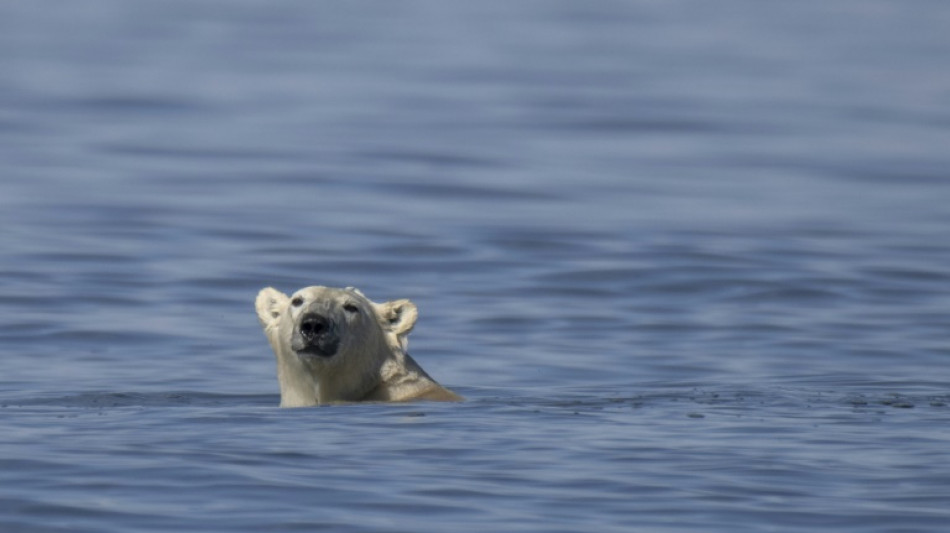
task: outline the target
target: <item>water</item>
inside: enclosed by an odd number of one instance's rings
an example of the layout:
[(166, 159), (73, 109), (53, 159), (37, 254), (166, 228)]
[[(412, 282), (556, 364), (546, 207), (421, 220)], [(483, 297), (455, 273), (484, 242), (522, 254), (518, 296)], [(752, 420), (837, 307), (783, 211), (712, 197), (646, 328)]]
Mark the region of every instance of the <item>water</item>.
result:
[[(127, 2), (7, 2), (0, 6), (0, 510), (0, 530), (15, 532), (298, 531), (602, 531), (943, 531), (950, 522), (950, 241), (950, 70), (950, 9), (942, 2), (841, 1), (832, 3), (570, 2)], [(411, 351), (428, 372), (469, 399), (463, 404), (358, 405), (280, 410), (273, 359), (251, 305), (264, 285), (288, 291), (310, 284), (359, 287), (373, 299), (411, 298), (421, 309)]]

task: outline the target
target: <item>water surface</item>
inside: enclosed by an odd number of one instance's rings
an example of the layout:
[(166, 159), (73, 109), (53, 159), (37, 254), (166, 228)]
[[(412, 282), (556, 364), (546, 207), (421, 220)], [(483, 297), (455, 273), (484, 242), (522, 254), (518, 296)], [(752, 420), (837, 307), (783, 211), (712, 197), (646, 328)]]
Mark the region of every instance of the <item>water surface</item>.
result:
[[(124, 2), (99, 0), (79, 4), (11, 2), (0, 7), (0, 496), (0, 530), (29, 532), (276, 531), (862, 531), (942, 531), (950, 520), (950, 386), (950, 242), (950, 155), (949, 8), (933, 0), (906, 6), (883, 0), (771, 5), (755, 2), (409, 2), (391, 3)], [(464, 404), (357, 405), (280, 410), (273, 357), (253, 314), (253, 298), (264, 285), (288, 291), (311, 284), (360, 287), (373, 300), (411, 298), (421, 309), (410, 350), (431, 375), (469, 398)]]

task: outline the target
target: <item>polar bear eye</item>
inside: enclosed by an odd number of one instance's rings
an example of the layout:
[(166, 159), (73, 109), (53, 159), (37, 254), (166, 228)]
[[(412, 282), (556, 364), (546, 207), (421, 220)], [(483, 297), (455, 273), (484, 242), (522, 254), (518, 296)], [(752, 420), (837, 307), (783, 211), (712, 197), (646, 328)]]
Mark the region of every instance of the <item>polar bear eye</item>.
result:
[(296, 297), (295, 297), (291, 300), (291, 304), (295, 307), (300, 307), (303, 303), (304, 301), (302, 297), (298, 296)]
[(356, 305), (349, 303), (343, 305), (343, 309), (348, 312), (351, 313), (359, 313), (359, 309)]

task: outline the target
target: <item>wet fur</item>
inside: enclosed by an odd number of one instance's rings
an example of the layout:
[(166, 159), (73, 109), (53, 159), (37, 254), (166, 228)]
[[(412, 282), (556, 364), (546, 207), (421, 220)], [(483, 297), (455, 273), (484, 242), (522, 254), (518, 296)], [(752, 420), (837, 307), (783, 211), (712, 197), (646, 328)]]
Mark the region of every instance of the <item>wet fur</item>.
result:
[[(369, 401), (398, 402), (415, 400), (460, 401), (461, 397), (440, 385), (427, 374), (407, 353), (408, 335), (417, 320), (417, 307), (407, 299), (375, 304), (354, 288), (339, 289), (316, 286), (302, 289), (290, 297), (272, 288), (261, 289), (254, 305), (266, 336), (277, 358), (277, 371), (281, 392), (281, 407), (302, 407), (329, 403)], [(291, 348), (293, 335), (301, 317), (310, 306), (316, 306), (343, 330), (339, 348), (333, 357), (301, 356)], [(343, 306), (357, 307), (358, 312), (346, 311)]]

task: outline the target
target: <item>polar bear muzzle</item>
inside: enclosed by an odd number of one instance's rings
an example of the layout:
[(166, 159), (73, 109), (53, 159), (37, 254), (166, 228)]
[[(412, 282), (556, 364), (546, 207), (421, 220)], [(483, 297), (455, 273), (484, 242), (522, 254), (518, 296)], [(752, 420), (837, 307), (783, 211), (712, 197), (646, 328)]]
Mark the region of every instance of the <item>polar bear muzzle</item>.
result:
[(340, 343), (340, 337), (338, 329), (332, 321), (322, 314), (312, 312), (302, 315), (293, 333), (292, 340), (292, 349), (300, 355), (307, 355), (323, 357), (331, 357), (337, 353)]

